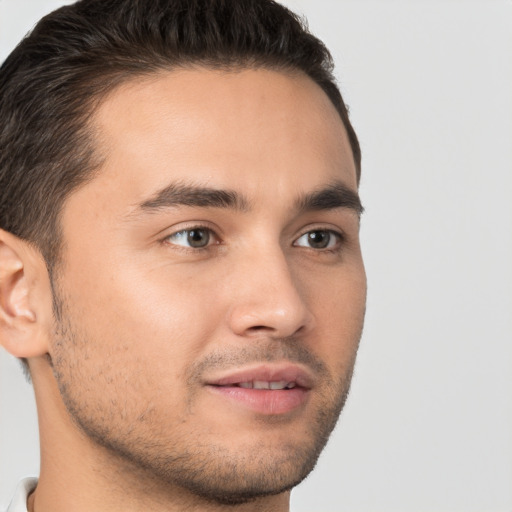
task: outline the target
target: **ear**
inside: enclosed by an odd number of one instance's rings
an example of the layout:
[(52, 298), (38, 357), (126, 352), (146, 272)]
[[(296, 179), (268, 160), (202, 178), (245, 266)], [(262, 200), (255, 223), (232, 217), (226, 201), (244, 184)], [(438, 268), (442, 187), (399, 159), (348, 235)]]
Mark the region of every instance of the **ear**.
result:
[(7, 232), (0, 229), (0, 343), (9, 353), (18, 358), (27, 358), (40, 356), (48, 352), (48, 336), (52, 323), (52, 298), (50, 282), (45, 262), (40, 252), (27, 242)]

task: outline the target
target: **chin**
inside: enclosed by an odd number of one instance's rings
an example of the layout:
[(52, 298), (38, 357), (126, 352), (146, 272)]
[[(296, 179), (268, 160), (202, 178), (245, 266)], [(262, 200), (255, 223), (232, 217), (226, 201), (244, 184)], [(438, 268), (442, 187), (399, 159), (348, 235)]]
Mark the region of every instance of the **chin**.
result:
[(317, 461), (319, 453), (308, 455), (306, 460), (300, 461), (296, 454), (289, 456), (287, 461), (275, 460), (270, 454), (265, 460), (263, 456), (255, 457), (250, 460), (219, 460), (212, 464), (210, 470), (206, 467), (192, 475), (182, 473), (178, 478), (174, 478), (174, 483), (190, 493), (206, 501), (226, 505), (237, 505), (252, 502), (262, 498), (281, 494), (287, 492), (304, 480), (313, 469)]

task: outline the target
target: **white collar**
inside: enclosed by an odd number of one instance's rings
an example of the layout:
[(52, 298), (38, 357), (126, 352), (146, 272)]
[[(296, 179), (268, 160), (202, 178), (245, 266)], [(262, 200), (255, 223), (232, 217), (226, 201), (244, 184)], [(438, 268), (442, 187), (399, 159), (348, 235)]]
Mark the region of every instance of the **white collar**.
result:
[(6, 512), (27, 512), (27, 499), (29, 495), (35, 488), (38, 482), (37, 478), (33, 477), (29, 477), (20, 481), (17, 486), (14, 496)]

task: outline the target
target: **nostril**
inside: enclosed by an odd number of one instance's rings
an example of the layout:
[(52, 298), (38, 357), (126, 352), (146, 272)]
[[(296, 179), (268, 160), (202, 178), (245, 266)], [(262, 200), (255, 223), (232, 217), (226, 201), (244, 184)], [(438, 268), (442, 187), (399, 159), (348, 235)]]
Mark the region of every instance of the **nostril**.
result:
[[(247, 329), (245, 333), (249, 334), (259, 335), (264, 334), (272, 336), (274, 335), (278, 335), (279, 329), (274, 328), (270, 326), (262, 325), (255, 325), (257, 326), (252, 326)], [(305, 327), (302, 325), (294, 332), (287, 335), (296, 335), (304, 331)]]
[(273, 328), (263, 325), (256, 325), (258, 326), (253, 326), (248, 329), (251, 332), (256, 332), (264, 330), (264, 331), (268, 331), (273, 330)]

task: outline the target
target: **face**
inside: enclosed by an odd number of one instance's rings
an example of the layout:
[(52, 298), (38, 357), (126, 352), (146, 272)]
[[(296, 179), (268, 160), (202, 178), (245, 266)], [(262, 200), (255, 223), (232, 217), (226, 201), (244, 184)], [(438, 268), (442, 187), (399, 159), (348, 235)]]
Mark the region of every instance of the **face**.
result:
[(342, 122), (326, 95), (308, 77), (258, 69), (225, 73), (205, 69), (170, 72), (126, 84), (112, 93), (99, 109), (94, 120), (99, 150), (106, 158), (97, 176), (69, 197), (62, 213), (63, 257), (54, 285), (59, 309), (56, 333), (49, 348), (55, 375), (65, 405), (82, 432), (128, 471), (137, 469), (153, 481), (222, 502), (235, 503), (290, 489), (310, 472), (336, 421), (347, 393), (364, 317), (366, 283), (359, 243), (359, 207), (354, 163)]

